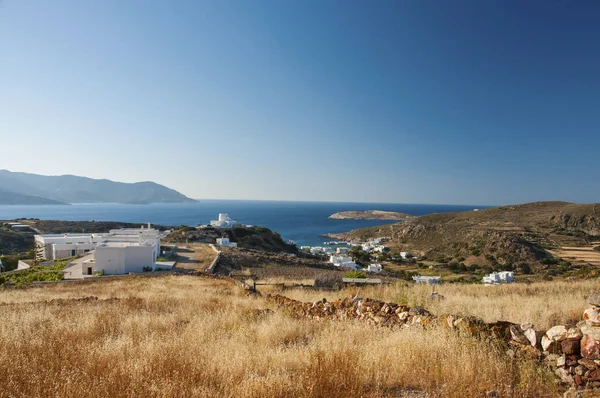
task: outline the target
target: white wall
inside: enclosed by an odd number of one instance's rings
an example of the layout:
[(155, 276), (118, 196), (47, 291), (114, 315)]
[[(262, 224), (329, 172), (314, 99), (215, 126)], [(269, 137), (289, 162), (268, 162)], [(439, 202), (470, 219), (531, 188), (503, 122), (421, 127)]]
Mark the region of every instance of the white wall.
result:
[(98, 246), (95, 253), (96, 269), (99, 272), (104, 269), (105, 274), (118, 274), (143, 272), (144, 267), (155, 267), (156, 249), (152, 246), (130, 246), (122, 247)]

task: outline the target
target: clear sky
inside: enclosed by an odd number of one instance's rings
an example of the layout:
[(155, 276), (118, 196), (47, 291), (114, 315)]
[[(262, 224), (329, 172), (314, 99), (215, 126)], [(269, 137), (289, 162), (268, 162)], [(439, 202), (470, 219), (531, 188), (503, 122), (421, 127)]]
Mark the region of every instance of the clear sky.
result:
[(71, 174), (129, 182), (152, 179), (194, 198), (251, 199), (426, 203), (503, 204), (542, 200), (565, 200), (585, 203), (600, 202), (600, 1), (432, 1), (424, 0), (366, 1), (216, 0), (212, 1), (46, 0), (0, 0), (0, 168), (44, 174)]

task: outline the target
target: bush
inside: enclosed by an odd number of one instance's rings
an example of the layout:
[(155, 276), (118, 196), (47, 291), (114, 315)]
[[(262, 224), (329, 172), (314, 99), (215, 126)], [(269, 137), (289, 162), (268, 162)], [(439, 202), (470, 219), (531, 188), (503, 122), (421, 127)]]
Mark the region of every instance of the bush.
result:
[(351, 271), (346, 273), (344, 276), (344, 278), (365, 278), (367, 277), (365, 272), (364, 271), (360, 271), (354, 270), (356, 271)]
[(596, 246), (596, 248), (595, 246), (593, 250), (596, 251), (600, 251), (600, 246)]
[(152, 271), (152, 267), (150, 266), (145, 266), (142, 268), (143, 272), (150, 272)]
[(315, 287), (326, 288), (339, 288), (343, 287), (343, 283), (342, 278), (338, 273), (331, 272), (329, 273), (324, 273), (319, 275), (315, 278), (314, 285)]

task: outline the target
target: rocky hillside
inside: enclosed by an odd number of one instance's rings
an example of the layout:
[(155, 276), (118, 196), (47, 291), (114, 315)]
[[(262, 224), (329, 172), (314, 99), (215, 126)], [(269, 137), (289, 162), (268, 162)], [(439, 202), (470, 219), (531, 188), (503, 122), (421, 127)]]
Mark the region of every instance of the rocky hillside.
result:
[(600, 239), (600, 204), (581, 205), (563, 202), (538, 202), (519, 205), (505, 206), (477, 211), (432, 214), (419, 217), (396, 224), (360, 229), (343, 234), (334, 235), (335, 239), (364, 240), (376, 237), (390, 237), (389, 244), (393, 250), (411, 251), (428, 259), (446, 262), (455, 261), (467, 264), (489, 265), (526, 271), (529, 266), (535, 272), (544, 268), (544, 263), (549, 263), (552, 256), (547, 250), (563, 246), (572, 246), (585, 245)]
[(253, 249), (270, 252), (276, 252), (297, 253), (296, 246), (287, 244), (278, 233), (262, 227), (223, 229), (217, 229), (210, 227), (198, 229), (193, 227), (182, 226), (171, 233), (166, 239), (166, 242), (177, 243), (193, 242), (214, 243), (217, 238), (228, 237), (232, 242), (236, 242), (240, 248)]
[(396, 212), (376, 210), (367, 210), (365, 211), (350, 211), (338, 212), (328, 217), (331, 219), (354, 219), (358, 220), (362, 219), (367, 220), (405, 220), (410, 219), (416, 217), (409, 214)]

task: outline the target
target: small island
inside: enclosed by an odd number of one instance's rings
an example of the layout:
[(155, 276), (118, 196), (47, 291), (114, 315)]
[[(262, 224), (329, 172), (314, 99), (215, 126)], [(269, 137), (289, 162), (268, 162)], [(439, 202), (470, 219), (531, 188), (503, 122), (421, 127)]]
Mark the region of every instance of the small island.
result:
[(342, 219), (365, 220), (405, 220), (416, 217), (409, 214), (404, 213), (387, 211), (375, 210), (367, 210), (365, 211), (350, 211), (338, 212), (328, 217), (331, 219)]

